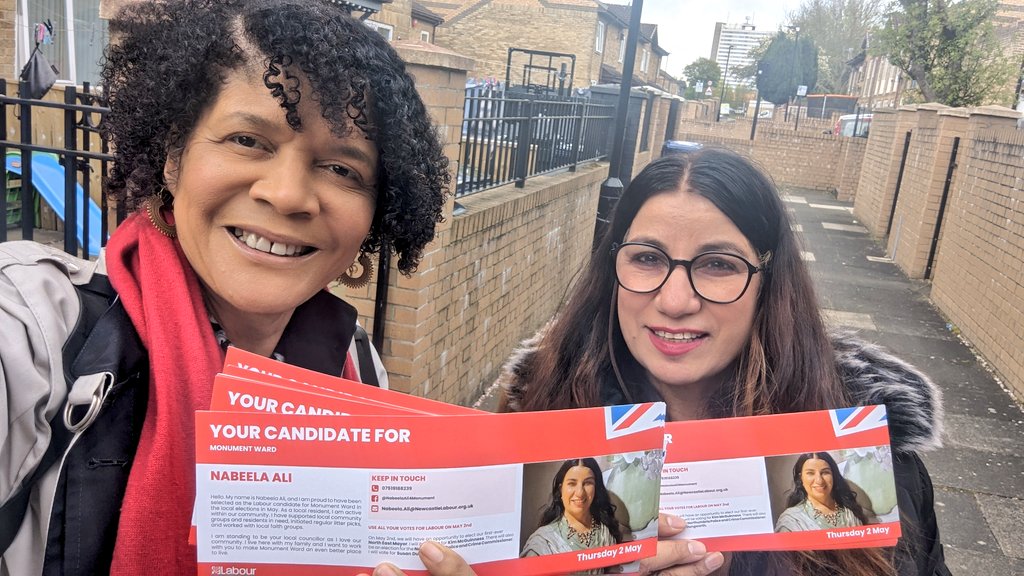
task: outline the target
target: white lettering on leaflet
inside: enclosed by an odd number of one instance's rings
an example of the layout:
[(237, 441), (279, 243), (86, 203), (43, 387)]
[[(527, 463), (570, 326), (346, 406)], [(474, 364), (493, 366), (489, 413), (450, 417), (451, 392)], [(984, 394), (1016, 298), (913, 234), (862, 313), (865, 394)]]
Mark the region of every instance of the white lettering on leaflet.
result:
[(616, 548), (612, 548), (604, 550), (589, 552), (584, 551), (577, 553), (577, 560), (582, 562), (606, 558), (615, 558), (619, 555), (636, 554), (640, 553), (642, 548), (641, 544), (622, 544)]
[(229, 401), (232, 406), (239, 406), (243, 408), (250, 408), (261, 411), (276, 413), (278, 405), (278, 400), (260, 396), (256, 396), (246, 393), (235, 392), (228, 390)]
[(226, 439), (246, 439), (253, 440), (261, 438), (260, 427), (256, 425), (241, 426), (228, 424), (211, 424), (210, 427), (214, 438), (218, 438), (222, 437)]

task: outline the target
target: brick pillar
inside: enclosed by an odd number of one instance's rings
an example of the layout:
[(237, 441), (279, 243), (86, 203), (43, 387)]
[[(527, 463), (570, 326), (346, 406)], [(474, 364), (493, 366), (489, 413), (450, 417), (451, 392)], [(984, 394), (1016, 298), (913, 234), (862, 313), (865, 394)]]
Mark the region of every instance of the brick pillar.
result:
[[(426, 247), (418, 270), (409, 278), (404, 277), (392, 266), (387, 297), (384, 344), (380, 351), (393, 389), (425, 396), (429, 393), (428, 365), (438, 359), (429, 357), (434, 342), (446, 333), (447, 326), (434, 316), (434, 296), (440, 287), (436, 285), (445, 247), (449, 244), (454, 199), (450, 198), (443, 211), (445, 222), (438, 225), (435, 239)], [(407, 69), (416, 81), (416, 87), (442, 137), (454, 177), (457, 168), (467, 70), (474, 66), (471, 59), (433, 45), (395, 42), (394, 46), (407, 64)], [(339, 288), (344, 298), (358, 309), (361, 323), (372, 333), (377, 273), (368, 287), (358, 290)]]
[(987, 131), (996, 128), (1011, 128), (1017, 126), (1017, 120), (1021, 117), (1021, 113), (1006, 107), (993, 105), (989, 105), (971, 109), (969, 123), (968, 136), (981, 131)]
[(868, 143), (854, 205), (854, 213), (868, 229), (872, 236), (878, 239), (885, 237), (889, 224), (905, 139), (906, 132), (912, 130), (917, 120), (916, 107), (904, 106), (894, 113), (884, 109), (875, 109)]
[(1021, 274), (1021, 256), (1024, 252), (1024, 205), (1020, 202), (1021, 160), (1024, 155), (1024, 139), (1015, 124), (1021, 113), (1002, 107), (990, 106), (971, 110), (967, 125), (967, 138), (961, 142), (957, 173), (946, 209), (946, 217), (933, 270), (931, 296), (933, 302), (985, 358), (1011, 391), (1019, 395), (1024, 393), (1024, 309), (1024, 278)]
[(892, 231), (889, 236), (887, 250), (910, 278), (923, 278), (926, 274), (936, 230), (936, 224), (946, 180), (950, 166), (950, 160), (954, 139), (966, 135), (968, 111), (964, 109), (952, 109), (944, 105), (932, 103), (919, 106), (917, 112), (917, 122), (909, 151), (901, 188), (893, 217)]

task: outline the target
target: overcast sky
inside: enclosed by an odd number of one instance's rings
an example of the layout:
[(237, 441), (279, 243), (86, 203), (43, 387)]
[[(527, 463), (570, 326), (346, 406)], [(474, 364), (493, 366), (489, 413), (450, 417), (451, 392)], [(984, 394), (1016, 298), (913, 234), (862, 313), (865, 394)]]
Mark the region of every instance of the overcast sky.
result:
[[(709, 57), (716, 22), (743, 23), (748, 16), (758, 30), (775, 30), (785, 21), (786, 15), (801, 5), (799, 0), (644, 0), (641, 22), (657, 24), (659, 44), (671, 53), (662, 64), (662, 68), (679, 79), (684, 67), (700, 57)], [(610, 0), (610, 3), (629, 4), (629, 0)]]

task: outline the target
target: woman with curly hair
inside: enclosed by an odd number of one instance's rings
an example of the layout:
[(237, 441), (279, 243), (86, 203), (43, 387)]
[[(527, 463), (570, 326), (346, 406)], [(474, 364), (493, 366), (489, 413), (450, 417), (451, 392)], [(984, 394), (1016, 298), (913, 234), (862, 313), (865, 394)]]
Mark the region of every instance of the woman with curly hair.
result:
[[(602, 472), (595, 458), (565, 460), (553, 477), (550, 502), (542, 514), (538, 527), (527, 540), (521, 553), (521, 557), (535, 556), (569, 552), (612, 545), (622, 541), (622, 531), (615, 517), (615, 509), (603, 480)], [(578, 572), (578, 574), (603, 574), (603, 570)]]
[[(77, 357), (62, 358), (61, 345), (81, 335), (73, 333), (83, 307), (74, 289), (48, 283), (54, 328), (43, 340), (18, 339), (8, 323), (31, 323), (24, 304), (0, 284), (0, 321), (5, 327), (0, 363), (6, 394), (27, 393), (35, 383), (61, 382), (84, 367), (108, 365), (112, 381), (95, 390), (103, 410), (81, 427), (58, 465), (40, 468), (23, 522), (0, 561), (0, 574), (196, 574), (196, 549), (188, 544), (194, 493), (194, 412), (209, 407), (212, 385), (228, 344), (316, 371), (358, 379), (357, 361), (349, 351), (356, 325), (356, 309), (324, 289), (336, 279), (353, 282), (353, 262), (369, 265), (369, 255), (382, 250), (396, 254), (398, 270), (411, 275), (440, 220), (449, 185), (448, 165), (438, 137), (401, 59), (382, 37), (353, 18), (339, 3), (302, 0), (170, 0), (130, 3), (109, 23), (114, 41), (106, 50), (102, 78), (110, 111), (104, 122), (115, 158), (106, 190), (132, 212), (114, 233), (98, 264), (63, 256), (51, 267), (35, 266), (29, 278), (65, 265), (64, 280), (88, 270), (87, 287), (109, 282), (102, 342), (86, 339)], [(59, 425), (49, 426), (64, 397), (5, 404), (0, 449), (4, 459), (0, 498), (31, 475)], [(386, 377), (374, 353), (377, 375)]]
[(869, 523), (869, 519), (856, 499), (857, 494), (850, 487), (840, 472), (837, 464), (828, 452), (802, 453), (794, 463), (793, 474), (794, 487), (787, 498), (786, 508), (776, 521), (775, 532), (787, 532), (861, 526)]

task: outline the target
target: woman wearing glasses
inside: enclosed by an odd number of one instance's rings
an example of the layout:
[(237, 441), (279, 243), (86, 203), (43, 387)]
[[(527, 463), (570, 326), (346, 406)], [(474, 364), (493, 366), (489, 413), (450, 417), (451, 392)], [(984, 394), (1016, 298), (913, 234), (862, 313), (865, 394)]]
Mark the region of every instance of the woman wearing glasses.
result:
[[(916, 452), (939, 445), (941, 409), (938, 391), (923, 374), (878, 349), (847, 336), (830, 336), (823, 325), (812, 285), (785, 208), (773, 184), (748, 161), (726, 150), (707, 149), (654, 161), (634, 179), (619, 202), (609, 230), (560, 315), (511, 359), (503, 375), (508, 410), (546, 410), (663, 400), (672, 420), (771, 414), (883, 403), (888, 409), (904, 537), (897, 548), (785, 553), (709, 553), (698, 541), (662, 540), (656, 557), (643, 563), (644, 572), (666, 575), (741, 574), (948, 575), (935, 521), (931, 481)], [(661, 536), (666, 537), (680, 533), (683, 520), (662, 515)]]
[[(829, 335), (823, 325), (811, 281), (784, 206), (772, 182), (746, 160), (724, 149), (707, 149), (658, 159), (639, 173), (621, 197), (610, 226), (560, 315), (506, 364), (502, 378), (505, 410), (549, 410), (663, 400), (672, 420), (770, 414), (876, 404), (887, 406), (903, 537), (896, 548), (805, 552), (708, 553), (701, 542), (662, 539), (656, 556), (641, 563), (642, 573), (664, 576), (739, 575), (949, 576), (934, 514), (932, 484), (917, 452), (940, 445), (941, 397), (933, 384), (914, 368), (875, 347), (848, 336)], [(448, 549), (431, 564), (434, 575), (472, 575), (467, 565)], [(685, 519), (661, 515), (659, 533), (664, 539), (681, 533)], [(380, 576), (400, 574), (389, 567)]]

